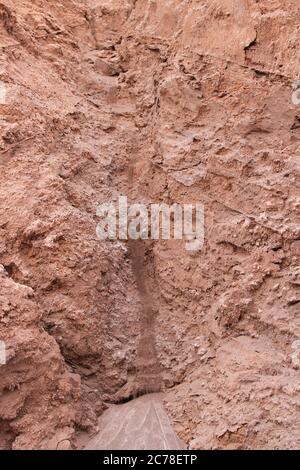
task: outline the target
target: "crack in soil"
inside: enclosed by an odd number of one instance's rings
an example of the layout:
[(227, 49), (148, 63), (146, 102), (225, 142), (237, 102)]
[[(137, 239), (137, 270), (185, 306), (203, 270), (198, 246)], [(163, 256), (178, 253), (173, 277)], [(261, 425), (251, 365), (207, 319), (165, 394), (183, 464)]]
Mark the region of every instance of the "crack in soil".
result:
[(153, 254), (151, 249), (147, 249), (145, 240), (129, 240), (129, 249), (133, 272), (135, 277), (141, 302), (140, 320), (140, 335), (137, 350), (136, 369), (137, 367), (137, 388), (140, 394), (143, 390), (143, 394), (162, 391), (162, 383), (161, 370), (156, 349), (155, 332), (155, 320), (158, 308), (151, 292), (150, 287), (152, 283), (152, 289), (155, 289), (155, 270), (153, 260)]

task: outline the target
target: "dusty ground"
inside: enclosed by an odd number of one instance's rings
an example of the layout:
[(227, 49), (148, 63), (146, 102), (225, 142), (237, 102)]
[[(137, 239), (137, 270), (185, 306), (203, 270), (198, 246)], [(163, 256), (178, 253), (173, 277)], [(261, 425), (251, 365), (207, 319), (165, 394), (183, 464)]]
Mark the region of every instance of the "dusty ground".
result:
[[(88, 1), (2, 0), (0, 4), (0, 126), (0, 341), (7, 343), (8, 364), (0, 366), (0, 448), (27, 449), (75, 448), (77, 432), (95, 432), (99, 416), (110, 402), (119, 402), (149, 391), (165, 390), (165, 403), (178, 434), (191, 449), (242, 448), (299, 448), (299, 368), (292, 358), (294, 341), (300, 338), (300, 229), (299, 154), (300, 124), (299, 107), (291, 102), (293, 84), (300, 74), (299, 35), (300, 8), (294, 0), (111, 0)], [(96, 240), (96, 204), (116, 198), (121, 193), (132, 201), (178, 203), (204, 202), (206, 211), (205, 246), (201, 253), (188, 253), (180, 241), (130, 244)]]

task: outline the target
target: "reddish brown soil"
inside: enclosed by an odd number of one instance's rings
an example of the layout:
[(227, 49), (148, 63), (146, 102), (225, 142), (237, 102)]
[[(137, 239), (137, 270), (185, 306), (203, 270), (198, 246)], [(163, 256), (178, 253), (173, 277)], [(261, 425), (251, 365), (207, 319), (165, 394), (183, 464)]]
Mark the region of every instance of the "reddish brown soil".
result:
[[(299, 448), (299, 367), (292, 359), (294, 341), (300, 339), (300, 207), (299, 106), (291, 102), (293, 84), (300, 74), (299, 35), (300, 6), (293, 0), (65, 0), (61, 2), (53, 0), (0, 0), (0, 340), (7, 345), (8, 363), (0, 366), (0, 449), (45, 449), (76, 448), (76, 435), (82, 432), (94, 433), (107, 403), (119, 403), (153, 390), (165, 390), (165, 405), (178, 434), (190, 449)], [(115, 199), (121, 194), (136, 202), (204, 203), (206, 212), (205, 247), (200, 253), (188, 253), (182, 241), (135, 242), (99, 242), (96, 236), (96, 205)]]

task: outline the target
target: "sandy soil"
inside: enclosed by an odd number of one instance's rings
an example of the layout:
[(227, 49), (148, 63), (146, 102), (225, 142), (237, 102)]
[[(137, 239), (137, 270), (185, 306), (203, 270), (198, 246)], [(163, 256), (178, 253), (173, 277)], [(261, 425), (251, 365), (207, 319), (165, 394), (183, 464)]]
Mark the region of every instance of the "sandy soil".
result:
[[(76, 449), (76, 438), (81, 432), (93, 435), (108, 404), (118, 404), (150, 391), (164, 391), (164, 405), (179, 438), (191, 449), (299, 449), (300, 396), (299, 365), (294, 344), (300, 337), (300, 156), (300, 105), (292, 102), (292, 93), (300, 73), (299, 2), (292, 0), (38, 0), (0, 0), (0, 339), (7, 347), (7, 363), (0, 366), (0, 449)], [(202, 252), (190, 254), (181, 240), (134, 243), (119, 241), (100, 242), (96, 235), (98, 203), (116, 200), (119, 195), (126, 195), (130, 202), (201, 203), (205, 205), (205, 244)]]

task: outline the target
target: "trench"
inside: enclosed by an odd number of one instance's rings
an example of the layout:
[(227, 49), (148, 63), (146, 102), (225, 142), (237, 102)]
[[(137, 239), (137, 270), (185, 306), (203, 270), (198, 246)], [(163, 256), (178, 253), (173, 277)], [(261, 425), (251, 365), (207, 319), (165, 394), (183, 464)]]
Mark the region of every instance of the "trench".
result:
[(155, 323), (159, 307), (158, 285), (156, 285), (154, 258), (151, 244), (142, 240), (132, 240), (128, 241), (129, 249), (129, 254), (140, 300), (140, 333), (137, 344), (135, 389), (126, 399), (110, 405), (100, 418), (98, 424), (99, 432), (88, 439), (83, 439), (79, 445), (85, 450), (181, 450), (185, 448), (183, 443), (176, 434), (169, 418), (163, 405), (164, 394), (161, 392), (163, 387), (162, 372), (156, 348)]
[[(147, 394), (162, 391), (162, 372), (158, 357), (156, 345), (156, 336), (155, 332), (156, 320), (159, 310), (159, 288), (156, 275), (154, 251), (154, 242), (149, 240), (144, 240), (140, 239), (134, 240), (129, 237), (127, 244), (128, 246), (128, 253), (140, 303), (139, 322), (139, 337), (137, 342), (136, 359), (136, 374), (134, 388), (132, 395), (133, 398)], [(125, 189), (127, 194), (132, 201), (136, 201), (138, 197), (135, 193), (134, 188), (138, 187), (137, 182), (135, 177), (137, 161), (134, 151), (130, 153), (131, 159), (124, 174), (125, 182)]]
[[(114, 396), (107, 409), (99, 419), (98, 427), (100, 431), (83, 444), (83, 448), (87, 450), (161, 450), (170, 450), (185, 449), (184, 445), (177, 437), (163, 404), (164, 395), (163, 391), (163, 371), (159, 359), (156, 341), (156, 322), (160, 307), (160, 292), (155, 265), (154, 241), (138, 239), (134, 240), (129, 238), (127, 242), (128, 256), (131, 264), (132, 274), (135, 281), (140, 306), (138, 319), (139, 325), (139, 333), (136, 343), (136, 354), (134, 379), (124, 396), (124, 390)], [(129, 160), (124, 168), (115, 185), (122, 194), (127, 196), (129, 201), (139, 202), (139, 187), (137, 175), (139, 171), (140, 162), (137, 156), (136, 146), (134, 142), (128, 152)]]
[[(156, 274), (154, 248), (153, 241), (140, 239), (136, 240), (129, 239), (127, 243), (132, 272), (135, 281), (140, 304), (139, 317), (139, 334), (136, 347), (135, 377), (133, 386), (126, 397), (122, 396), (110, 404), (108, 408), (99, 419), (98, 426), (99, 432), (80, 445), (85, 450), (180, 450), (185, 448), (183, 442), (177, 437), (163, 404), (164, 395), (163, 390), (163, 372), (158, 355), (156, 341), (156, 321), (159, 310), (159, 288)], [(127, 181), (130, 193), (134, 185), (133, 161), (127, 175)]]
[(129, 252), (132, 264), (133, 273), (136, 281), (141, 305), (139, 322), (140, 326), (140, 333), (137, 346), (136, 365), (136, 383), (137, 391), (139, 395), (155, 392), (162, 391), (162, 376), (156, 348), (155, 322), (159, 307), (156, 300), (159, 298), (155, 281), (155, 271), (153, 261), (153, 255), (150, 245), (147, 246), (145, 241), (141, 240), (129, 240)]

